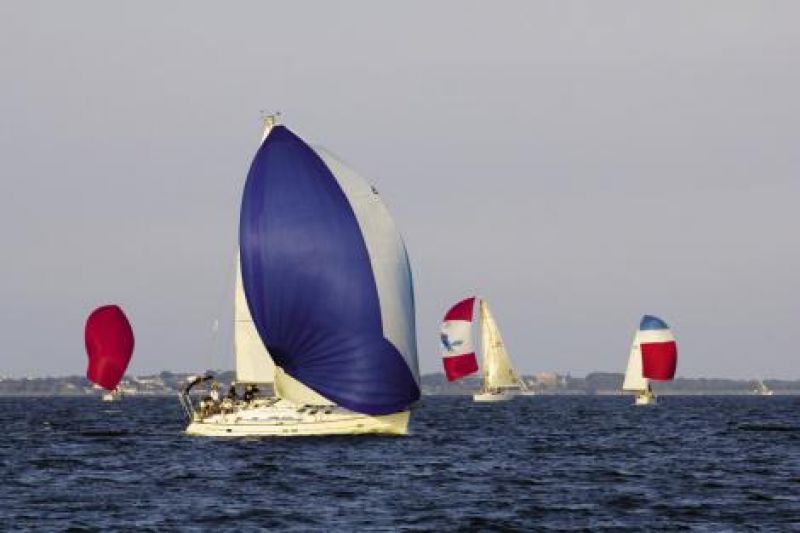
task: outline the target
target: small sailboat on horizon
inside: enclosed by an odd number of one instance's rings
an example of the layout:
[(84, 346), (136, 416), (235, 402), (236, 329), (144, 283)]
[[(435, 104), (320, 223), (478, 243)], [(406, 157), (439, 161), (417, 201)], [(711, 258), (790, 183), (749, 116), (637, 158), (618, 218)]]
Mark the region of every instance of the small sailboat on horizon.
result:
[(111, 304), (96, 308), (87, 319), (84, 332), (86, 353), (88, 357), (87, 378), (93, 383), (95, 387), (104, 391), (101, 398), (105, 402), (114, 402), (122, 399), (122, 392), (119, 386), (132, 357), (135, 342), (132, 328), (125, 314), (119, 306)]
[(464, 378), (478, 371), (478, 364), (472, 340), (472, 328), (475, 303), (479, 301), (479, 317), (481, 332), (481, 343), (483, 376), (481, 390), (472, 396), (475, 402), (494, 402), (511, 400), (519, 391), (528, 392), (528, 388), (514, 369), (498, 327), (485, 300), (477, 297), (469, 297), (455, 304), (445, 315), (440, 334), (441, 347), (444, 369), (448, 382)]
[(645, 315), (641, 320), (632, 345), (630, 352), (622, 388), (624, 392), (635, 392), (635, 405), (655, 405), (657, 400), (651, 386), (651, 380), (662, 381), (668, 381), (674, 378), (677, 362), (677, 346), (674, 336), (666, 322), (655, 316)]
[[(324, 148), (312, 147), (269, 115), (261, 145), (254, 158), (244, 190), (240, 216), (234, 327), (237, 381), (241, 384), (270, 386), (273, 394), (227, 398), (210, 410), (193, 407), (188, 387), (180, 398), (190, 418), (187, 434), (207, 436), (303, 436), (371, 434), (406, 435), (412, 406), (420, 396), (414, 316), (414, 301), (410, 265), (403, 241), (375, 188)], [(193, 384), (209, 379), (197, 377)]]
[(774, 391), (769, 388), (765, 383), (763, 379), (759, 379), (753, 392), (754, 394), (762, 396), (774, 396)]

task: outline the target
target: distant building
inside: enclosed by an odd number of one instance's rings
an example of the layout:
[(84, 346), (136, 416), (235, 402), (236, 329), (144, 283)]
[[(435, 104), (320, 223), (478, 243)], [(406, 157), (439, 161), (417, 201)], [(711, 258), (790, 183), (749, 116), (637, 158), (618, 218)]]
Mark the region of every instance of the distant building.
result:
[(541, 388), (557, 388), (561, 381), (560, 377), (557, 373), (553, 372), (542, 372), (535, 375), (537, 385)]

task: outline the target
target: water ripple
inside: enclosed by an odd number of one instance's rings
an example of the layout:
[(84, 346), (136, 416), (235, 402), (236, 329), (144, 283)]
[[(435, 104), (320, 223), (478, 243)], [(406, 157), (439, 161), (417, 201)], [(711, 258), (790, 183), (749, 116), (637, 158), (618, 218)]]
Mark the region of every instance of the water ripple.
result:
[(525, 397), (506, 404), (476, 406), (465, 398), (426, 398), (412, 418), (411, 435), (405, 438), (236, 439), (212, 440), (184, 436), (180, 408), (172, 398), (130, 398), (110, 408), (94, 398), (0, 399), (0, 420), (7, 431), (0, 443), (0, 518), (4, 529), (144, 530), (275, 529), (291, 531), (326, 530), (514, 530), (705, 531), (748, 529), (800, 529), (800, 428), (797, 424), (797, 400), (783, 397), (664, 398), (661, 406), (651, 409), (634, 408), (627, 397)]

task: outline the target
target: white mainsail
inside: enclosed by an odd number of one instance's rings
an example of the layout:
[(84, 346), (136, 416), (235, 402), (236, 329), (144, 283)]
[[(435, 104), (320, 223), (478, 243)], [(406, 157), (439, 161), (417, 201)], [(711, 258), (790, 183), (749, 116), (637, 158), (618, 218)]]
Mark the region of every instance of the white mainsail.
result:
[(514, 370), (504, 344), (501, 334), (485, 300), (481, 300), (480, 307), (483, 359), (484, 389), (494, 389), (525, 386)]
[[(246, 299), (243, 288), (239, 250), (236, 254), (236, 277), (234, 299), (234, 348), (236, 368), (236, 378), (238, 382), (268, 384), (273, 383), (275, 371), (275, 366), (255, 327)], [(275, 122), (274, 116), (266, 116), (264, 120), (264, 130), (261, 141), (265, 139)]]
[(243, 289), (239, 255), (237, 250), (236, 259), (237, 268), (234, 301), (234, 347), (236, 367), (236, 378), (239, 383), (256, 383), (267, 384), (272, 383), (275, 370), (273, 362), (256, 329), (250, 313)]
[(649, 380), (643, 376), (642, 357), (640, 346), (639, 332), (637, 331), (634, 338), (630, 353), (622, 389), (626, 391), (641, 391), (648, 390), (649, 386)]

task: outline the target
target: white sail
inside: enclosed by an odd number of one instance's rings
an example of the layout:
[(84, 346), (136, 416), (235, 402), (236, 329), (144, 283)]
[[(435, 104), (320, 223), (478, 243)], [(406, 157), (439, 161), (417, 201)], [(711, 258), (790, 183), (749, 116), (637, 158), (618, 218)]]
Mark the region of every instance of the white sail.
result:
[(481, 299), (480, 306), (483, 360), (484, 388), (489, 389), (518, 387), (523, 384), (514, 370), (496, 323), (492, 316), (487, 303)]
[(276, 366), (274, 377), (274, 389), (276, 396), (290, 401), (298, 405), (334, 405), (334, 403), (324, 397), (308, 387), (285, 372), (281, 368)]
[(642, 361), (642, 356), (640, 346), (639, 331), (636, 332), (631, 349), (622, 388), (626, 391), (641, 391), (649, 389), (649, 380), (643, 376)]
[[(240, 258), (237, 249), (236, 258), (236, 277), (234, 299), (234, 346), (237, 381), (243, 383), (255, 383), (268, 384), (272, 383), (275, 370), (274, 364), (255, 327), (245, 296), (242, 281)], [(275, 115), (268, 115), (263, 118), (263, 129), (261, 141), (265, 139), (275, 122)]]
[(273, 382), (274, 364), (255, 327), (246, 300), (242, 283), (241, 268), (237, 250), (236, 259), (237, 268), (234, 301), (234, 347), (236, 367), (236, 378), (238, 382), (267, 384)]

